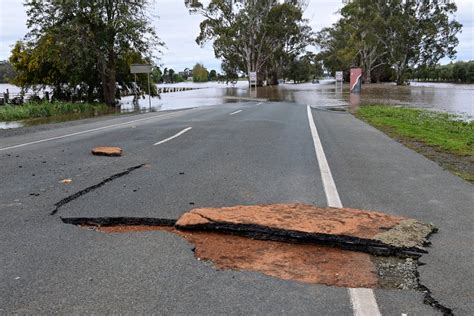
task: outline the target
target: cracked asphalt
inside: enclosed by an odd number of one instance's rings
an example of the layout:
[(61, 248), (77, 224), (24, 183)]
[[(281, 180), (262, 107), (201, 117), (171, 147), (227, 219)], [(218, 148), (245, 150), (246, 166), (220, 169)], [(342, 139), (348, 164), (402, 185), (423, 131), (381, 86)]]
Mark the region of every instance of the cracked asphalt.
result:
[[(353, 311), (347, 289), (284, 281), (257, 273), (216, 270), (208, 263), (195, 260), (191, 245), (179, 237), (165, 232), (106, 234), (86, 230), (62, 223), (60, 217), (106, 217), (111, 216), (175, 218), (196, 207), (206, 207), (297, 202), (323, 206), (327, 203), (310, 132), (305, 105), (281, 102), (248, 102), (177, 111), (106, 117), (67, 124), (56, 124), (49, 129), (36, 127), (0, 134), (0, 213), (0, 314), (158, 313), (163, 314), (291, 314), (352, 315)], [(434, 298), (460, 315), (474, 314), (472, 291), (474, 287), (473, 219), (474, 191), (472, 186), (347, 113), (313, 109), (312, 113), (343, 205), (347, 207), (375, 210), (434, 223), (440, 231), (431, 237), (432, 245), (421, 259), (425, 265), (419, 267), (420, 282), (431, 290)], [(377, 289), (374, 294), (383, 315), (432, 315), (440, 312), (424, 304), (422, 292)], [(145, 165), (109, 182), (63, 205), (51, 216), (57, 202), (141, 163)], [(117, 146), (123, 149), (124, 157), (99, 157), (91, 155), (90, 150), (99, 146)], [(160, 145), (152, 146), (190, 127), (189, 131)], [(72, 179), (70, 184), (61, 183), (65, 179)]]

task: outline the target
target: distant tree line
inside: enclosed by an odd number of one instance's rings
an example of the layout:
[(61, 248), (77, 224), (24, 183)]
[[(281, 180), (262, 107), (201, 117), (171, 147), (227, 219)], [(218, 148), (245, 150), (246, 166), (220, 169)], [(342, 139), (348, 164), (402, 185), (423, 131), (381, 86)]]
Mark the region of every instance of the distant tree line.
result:
[(359, 67), (363, 68), (365, 82), (388, 79), (394, 80), (399, 84), (404, 84), (409, 77), (411, 70), (418, 68), (433, 68), (444, 57), (454, 58), (456, 52), (455, 48), (458, 44), (457, 34), (462, 26), (453, 18), (457, 8), (454, 1), (415, 1), (393, 0), (352, 0), (341, 9), (341, 19), (331, 27), (325, 28), (318, 33), (316, 41), (321, 50), (318, 59), (322, 61), (326, 69), (333, 73), (338, 70), (344, 70), (347, 76), (351, 67)]
[(160, 67), (155, 67), (152, 73), (153, 80), (157, 83), (178, 83), (186, 81), (191, 78), (193, 82), (202, 82), (215, 81), (226, 76), (216, 74), (216, 70), (209, 71), (203, 64), (197, 63), (192, 69), (186, 68), (182, 71), (177, 73), (174, 69), (170, 68), (165, 68), (161, 71)]
[(6, 61), (0, 61), (0, 83), (8, 83), (12, 80), (15, 75), (14, 69), (10, 63)]
[(474, 83), (474, 61), (462, 62), (464, 61), (458, 61), (460, 62), (451, 63), (447, 65), (438, 65), (434, 67), (421, 66), (411, 71), (410, 75), (410, 79), (422, 81), (447, 82), (464, 83)]

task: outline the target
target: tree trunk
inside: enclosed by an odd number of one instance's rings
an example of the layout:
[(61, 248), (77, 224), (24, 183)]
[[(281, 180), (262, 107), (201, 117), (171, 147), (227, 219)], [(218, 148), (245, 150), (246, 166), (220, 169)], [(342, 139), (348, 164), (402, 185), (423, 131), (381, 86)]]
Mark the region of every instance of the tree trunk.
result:
[(115, 57), (113, 53), (109, 53), (109, 57), (102, 75), (102, 83), (103, 89), (104, 103), (110, 106), (116, 106), (116, 68)]
[(277, 85), (279, 84), (278, 79), (278, 73), (275, 71), (274, 70), (271, 74), (271, 80), (270, 85)]
[(407, 55), (405, 55), (402, 61), (400, 61), (399, 65), (396, 70), (396, 84), (400, 86), (403, 85), (405, 85), (404, 75), (406, 67), (406, 65)]

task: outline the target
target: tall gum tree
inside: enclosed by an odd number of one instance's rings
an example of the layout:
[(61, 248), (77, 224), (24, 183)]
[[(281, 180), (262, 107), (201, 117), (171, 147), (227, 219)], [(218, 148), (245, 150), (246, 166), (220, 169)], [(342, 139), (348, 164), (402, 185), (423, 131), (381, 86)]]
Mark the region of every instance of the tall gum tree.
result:
[(396, 82), (400, 85), (404, 84), (408, 69), (423, 65), (434, 66), (444, 57), (454, 58), (456, 51), (456, 47), (459, 42), (456, 36), (463, 26), (454, 19), (453, 15), (458, 10), (454, 1), (413, 1), (387, 0), (382, 13), (386, 25), (378, 35), (388, 53), (389, 60), (396, 72)]
[(212, 0), (206, 5), (196, 0), (185, 0), (185, 4), (191, 12), (200, 14), (205, 18), (200, 27), (201, 32), (195, 41), (201, 45), (213, 40), (213, 46), (216, 57), (222, 59), (224, 68), (233, 72), (240, 71), (245, 73), (258, 72), (260, 82), (268, 73), (272, 73), (275, 80), (285, 56), (296, 55), (305, 49), (312, 39), (311, 29), (302, 16), (306, 1), (248, 0)]

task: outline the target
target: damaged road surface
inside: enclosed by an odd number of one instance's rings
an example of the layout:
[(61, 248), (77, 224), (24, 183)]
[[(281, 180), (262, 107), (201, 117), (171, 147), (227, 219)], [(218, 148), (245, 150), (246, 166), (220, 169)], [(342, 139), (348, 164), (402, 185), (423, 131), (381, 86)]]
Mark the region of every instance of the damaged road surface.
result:
[[(226, 104), (180, 111), (103, 117), (69, 123), (23, 128), (0, 135), (0, 315), (85, 314), (311, 315), (354, 315), (355, 311), (367, 311), (367, 301), (354, 304), (353, 293), (371, 293), (381, 315), (474, 315), (472, 295), (474, 263), (472, 237), (474, 196), (472, 186), (344, 112), (312, 110), (305, 105), (283, 102), (248, 102)], [(312, 112), (323, 149), (343, 207), (331, 209), (323, 179), (325, 175), (315, 154), (315, 145), (307, 111)], [(111, 144), (124, 150), (122, 157), (104, 157), (91, 154), (91, 149)], [(170, 139), (191, 125), (193, 129)]]
[(200, 208), (184, 213), (178, 220), (145, 218), (61, 218), (64, 223), (92, 229), (105, 233), (135, 233), (155, 231), (163, 231), (179, 235), (193, 244), (195, 256), (199, 260), (209, 261), (220, 270), (242, 270), (258, 272), (281, 279), (314, 284), (352, 288), (373, 288), (425, 290), (419, 283), (417, 271), (417, 260), (422, 253), (426, 253), (425, 246), (429, 244), (427, 237), (436, 230), (433, 225), (381, 213), (345, 208), (324, 208), (301, 204), (276, 204), (272, 205), (241, 206), (218, 208)]

